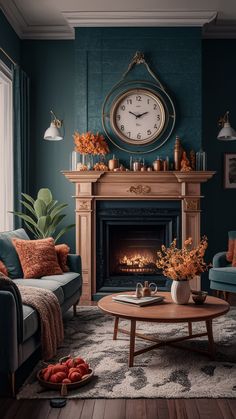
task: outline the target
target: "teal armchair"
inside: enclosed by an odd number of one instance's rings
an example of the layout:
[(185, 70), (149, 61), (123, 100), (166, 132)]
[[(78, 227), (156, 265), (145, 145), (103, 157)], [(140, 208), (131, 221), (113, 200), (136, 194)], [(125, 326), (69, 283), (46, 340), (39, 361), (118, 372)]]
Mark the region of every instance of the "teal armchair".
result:
[(232, 264), (226, 260), (226, 251), (220, 252), (215, 255), (213, 259), (213, 266), (209, 272), (210, 288), (216, 291), (218, 297), (222, 291), (225, 299), (227, 300), (229, 293), (236, 293), (236, 267), (232, 267)]

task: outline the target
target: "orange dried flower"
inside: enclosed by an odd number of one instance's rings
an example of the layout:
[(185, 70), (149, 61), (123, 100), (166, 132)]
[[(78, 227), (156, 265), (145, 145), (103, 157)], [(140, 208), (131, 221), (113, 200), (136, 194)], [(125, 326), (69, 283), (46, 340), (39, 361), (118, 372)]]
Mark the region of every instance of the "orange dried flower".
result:
[(179, 281), (180, 280), (189, 280), (200, 274), (208, 269), (209, 265), (206, 264), (203, 259), (208, 245), (208, 241), (206, 236), (203, 236), (198, 246), (193, 247), (192, 241), (193, 242), (191, 237), (184, 241), (184, 245), (182, 249), (178, 249), (176, 246), (176, 239), (174, 239), (169, 248), (168, 248), (163, 245), (161, 246), (161, 250), (157, 252), (157, 259), (156, 266), (162, 270), (163, 275), (171, 279)]
[(77, 130), (73, 135), (74, 142), (75, 146), (74, 150), (78, 153), (83, 154), (105, 155), (109, 152), (109, 148), (107, 143), (103, 135), (98, 133), (98, 132), (95, 134), (90, 131), (85, 133), (80, 134)]

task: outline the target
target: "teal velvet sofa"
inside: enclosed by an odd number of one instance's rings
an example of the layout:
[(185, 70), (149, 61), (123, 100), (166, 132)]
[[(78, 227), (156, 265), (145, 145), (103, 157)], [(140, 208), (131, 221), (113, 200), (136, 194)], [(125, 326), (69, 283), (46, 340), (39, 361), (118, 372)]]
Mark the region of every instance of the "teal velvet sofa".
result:
[[(40, 348), (40, 322), (37, 312), (31, 307), (23, 304), (12, 291), (12, 289), (5, 289), (0, 289), (0, 374), (7, 374), (10, 380), (12, 391), (14, 394), (15, 384), (15, 372), (30, 358), (32, 354)], [(82, 291), (82, 276), (81, 259), (79, 255), (68, 254), (67, 263), (70, 271), (59, 275), (45, 276), (39, 279), (23, 279), (23, 274), (19, 259), (11, 240), (15, 237), (28, 240), (29, 238), (24, 229), (19, 229), (15, 231), (0, 233), (0, 259), (4, 262), (8, 269), (9, 277), (17, 284), (49, 289), (57, 296), (63, 314), (72, 306), (76, 315), (76, 306), (79, 302)]]
[(226, 260), (226, 251), (220, 252), (215, 255), (213, 259), (213, 267), (209, 270), (210, 289), (217, 291), (217, 295), (219, 292), (223, 292), (225, 298), (228, 299), (228, 293), (236, 293), (236, 267), (232, 267), (231, 263)]

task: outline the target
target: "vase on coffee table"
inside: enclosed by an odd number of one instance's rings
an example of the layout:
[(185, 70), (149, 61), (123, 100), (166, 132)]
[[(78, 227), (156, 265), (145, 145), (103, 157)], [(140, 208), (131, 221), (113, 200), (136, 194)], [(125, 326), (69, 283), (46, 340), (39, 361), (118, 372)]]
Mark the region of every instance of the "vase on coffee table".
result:
[(189, 299), (191, 294), (190, 285), (188, 280), (174, 280), (172, 281), (171, 290), (171, 296), (174, 303), (179, 304), (188, 304)]

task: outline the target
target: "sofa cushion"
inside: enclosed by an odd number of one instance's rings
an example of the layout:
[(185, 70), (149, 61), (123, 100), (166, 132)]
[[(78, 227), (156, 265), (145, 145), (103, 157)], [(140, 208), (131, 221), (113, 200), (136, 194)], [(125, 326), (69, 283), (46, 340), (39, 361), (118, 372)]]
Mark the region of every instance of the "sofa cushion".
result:
[(59, 245), (55, 245), (55, 248), (59, 265), (63, 272), (69, 272), (69, 268), (67, 265), (67, 259), (70, 249), (68, 245), (64, 244), (57, 244)]
[(12, 240), (18, 254), (24, 274), (24, 278), (40, 278), (44, 275), (59, 275), (63, 273), (59, 265), (55, 248), (54, 238), (45, 238), (47, 239), (31, 240), (26, 240), (14, 239)]
[(210, 269), (209, 274), (209, 279), (214, 281), (215, 282), (232, 284), (236, 286), (236, 267), (226, 267), (222, 268), (214, 268)]
[(59, 301), (60, 305), (62, 305), (64, 301), (64, 294), (60, 283), (54, 280), (51, 280), (51, 276), (49, 276), (47, 280), (41, 279), (27, 279), (27, 281), (23, 279), (18, 279), (14, 280), (15, 283), (19, 285), (36, 287), (51, 290), (57, 297)]
[(23, 305), (23, 342), (24, 342), (32, 336), (38, 330), (39, 326), (39, 318), (37, 312), (32, 307), (25, 305)]
[(24, 229), (19, 229), (14, 231), (4, 232), (0, 233), (0, 258), (6, 266), (8, 273), (9, 277), (13, 279), (18, 278), (22, 278), (23, 274), (19, 258), (11, 239), (15, 238), (29, 240), (29, 236), (27, 234)]
[(77, 291), (81, 288), (82, 284), (82, 282), (80, 274), (73, 272), (68, 272), (61, 275), (45, 276), (41, 278), (41, 281), (44, 280), (46, 281), (51, 280), (55, 281), (60, 284), (60, 285), (63, 290), (64, 295), (65, 299), (69, 298)]

